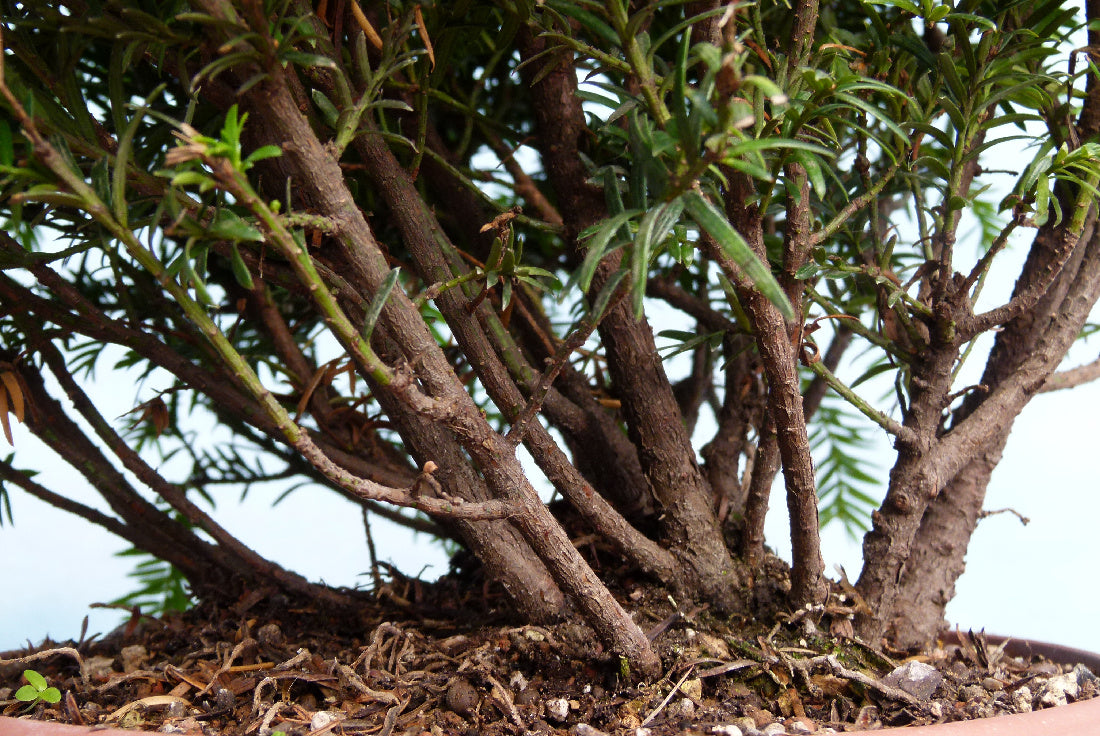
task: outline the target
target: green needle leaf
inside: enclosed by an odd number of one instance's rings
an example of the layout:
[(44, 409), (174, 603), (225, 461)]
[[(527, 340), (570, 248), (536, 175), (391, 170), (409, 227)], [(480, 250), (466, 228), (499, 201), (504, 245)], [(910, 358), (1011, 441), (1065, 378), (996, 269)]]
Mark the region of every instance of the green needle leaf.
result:
[(763, 295), (777, 307), (786, 319), (791, 320), (795, 318), (794, 312), (782, 289), (773, 276), (769, 267), (758, 258), (744, 239), (717, 208), (696, 191), (690, 190), (682, 196), (685, 208), (698, 225), (715, 239), (723, 252), (735, 262)]

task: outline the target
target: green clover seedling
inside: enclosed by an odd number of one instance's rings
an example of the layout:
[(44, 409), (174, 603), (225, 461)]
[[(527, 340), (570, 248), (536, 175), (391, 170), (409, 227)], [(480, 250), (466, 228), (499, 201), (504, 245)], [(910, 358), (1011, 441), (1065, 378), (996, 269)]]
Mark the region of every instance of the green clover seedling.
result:
[(17, 700), (25, 702), (32, 706), (41, 701), (52, 704), (58, 703), (61, 698), (61, 692), (55, 687), (48, 687), (46, 679), (39, 673), (33, 670), (24, 670), (23, 676), (29, 684), (19, 688), (15, 695)]

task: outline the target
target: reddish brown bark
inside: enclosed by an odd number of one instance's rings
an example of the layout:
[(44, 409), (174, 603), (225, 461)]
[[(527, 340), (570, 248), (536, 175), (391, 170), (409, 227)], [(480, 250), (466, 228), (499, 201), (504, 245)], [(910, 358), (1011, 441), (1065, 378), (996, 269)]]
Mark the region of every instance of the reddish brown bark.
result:
[[(661, 507), (665, 541), (689, 571), (693, 586), (722, 610), (734, 610), (742, 604), (738, 589), (743, 583), (724, 544), (711, 505), (711, 491), (695, 459), (685, 424), (655, 345), (652, 328), (644, 318), (636, 318), (625, 300), (610, 307), (598, 330), (606, 353), (613, 391), (617, 389), (628, 434), (636, 448), (650, 491)], [(560, 57), (540, 62), (553, 65), (549, 72), (535, 64), (525, 67), (539, 132), (539, 145), (547, 175), (556, 192), (572, 247), (577, 250), (576, 234), (606, 216), (601, 193), (588, 184), (588, 174), (580, 157), (578, 144), (587, 129), (577, 93), (577, 76), (571, 63)], [(621, 261), (620, 251), (607, 256), (597, 269), (589, 293), (598, 294)], [(529, 58), (545, 50), (544, 40), (526, 36), (521, 41), (524, 57)], [(533, 82), (535, 73), (544, 74), (539, 81)]]
[[(944, 625), (944, 608), (954, 595), (956, 581), (965, 569), (965, 551), (978, 521), (992, 473), (998, 462), (1018, 412), (1033, 394), (1051, 384), (1049, 379), (1082, 327), (1100, 292), (1100, 243), (1095, 230), (1095, 213), (1091, 213), (1083, 236), (1052, 223), (1038, 231), (1009, 304), (980, 316), (971, 325), (971, 331), (1008, 321), (996, 338), (982, 378), (983, 390), (971, 392), (953, 416), (952, 432), (961, 431), (973, 424), (975, 412), (983, 411), (988, 426), (995, 427), (927, 505), (900, 581), (897, 603), (884, 613), (891, 635), (900, 646), (913, 647), (927, 643)], [(1090, 141), (1100, 132), (1100, 83), (1091, 75), (1073, 139)], [(1063, 185), (1058, 191), (1064, 212), (1072, 210), (1072, 191)], [(1100, 1), (1088, 0), (1085, 11), (1090, 19), (1100, 18)], [(1089, 29), (1089, 43), (1100, 43), (1100, 30)], [(1015, 386), (1023, 401), (1005, 400)]]

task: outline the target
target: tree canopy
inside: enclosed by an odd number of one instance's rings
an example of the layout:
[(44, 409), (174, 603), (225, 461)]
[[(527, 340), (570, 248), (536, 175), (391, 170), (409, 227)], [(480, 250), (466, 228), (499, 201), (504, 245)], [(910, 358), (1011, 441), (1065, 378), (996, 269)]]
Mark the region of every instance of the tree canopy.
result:
[[(5, 502), (15, 487), (97, 524), (173, 567), (198, 597), (231, 596), (258, 586), (349, 606), (366, 593), (325, 588), (263, 558), (220, 527), (213, 502), (223, 490), (279, 479), (303, 493), (337, 492), (375, 513), (462, 544), (531, 621), (578, 616), (644, 677), (659, 669), (650, 642), (571, 541), (566, 529), (595, 533), (637, 571), (723, 614), (750, 612), (765, 599), (763, 519), (774, 480), (784, 482), (794, 557), (780, 595), (789, 607), (822, 605), (834, 587), (847, 597), (855, 635), (911, 647), (936, 634), (1012, 422), (1035, 393), (1091, 380), (1096, 366), (1055, 373), (1100, 295), (1100, 238), (1095, 227), (1100, 161), (1100, 101), (1093, 52), (1100, 34), (1063, 1), (638, 2), (581, 0), (364, 3), (356, 0), (78, 0), (52, 4), (4, 2), (0, 137), (0, 417), (22, 421), (99, 492), (110, 511), (89, 507), (39, 484), (16, 450), (0, 463)], [(818, 539), (822, 519), (866, 527), (863, 570), (855, 583), (828, 581)], [(977, 301), (991, 265), (1022, 232), (1030, 250), (1009, 301), (985, 307)], [(86, 383), (113, 370), (142, 377), (130, 416), (107, 418)], [(886, 482), (860, 463), (854, 414), (882, 428), (898, 452)], [(958, 385), (965, 359), (986, 360), (980, 384)], [(186, 475), (161, 473), (157, 457), (188, 457)], [(1028, 151), (1021, 171), (1003, 170), (1004, 147)], [(970, 357), (975, 339), (996, 332), (990, 355)], [(545, 481), (562, 501), (552, 509), (537, 493)], [(869, 379), (894, 383), (888, 397), (867, 390)], [(211, 416), (230, 441), (203, 438)], [(1088, 46), (1070, 51), (1071, 35), (1087, 26)], [(1007, 197), (990, 194), (995, 181), (1010, 181)], [(103, 366), (111, 344), (125, 357)], [(522, 445), (539, 471), (520, 462)]]

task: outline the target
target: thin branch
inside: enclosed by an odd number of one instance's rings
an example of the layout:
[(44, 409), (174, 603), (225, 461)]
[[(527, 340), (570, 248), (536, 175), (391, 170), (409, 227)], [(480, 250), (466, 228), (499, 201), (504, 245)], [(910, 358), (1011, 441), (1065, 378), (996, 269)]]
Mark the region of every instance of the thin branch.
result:
[(513, 178), (515, 193), (523, 197), (529, 205), (539, 213), (544, 221), (560, 229), (564, 224), (563, 218), (557, 208), (550, 202), (515, 158), (516, 150), (509, 150), (498, 136), (485, 128), (483, 132), (489, 145)]
[[(844, 321), (837, 325), (834, 335), (821, 361), (824, 367), (831, 372), (835, 371), (852, 340), (853, 332)], [(812, 419), (820, 405), (828, 386), (824, 378), (820, 376), (816, 376), (804, 393), (803, 398), (804, 413), (808, 422)]]
[(1026, 517), (1016, 510), (1009, 507), (1004, 508), (992, 510), (984, 510), (979, 513), (978, 518), (981, 519), (987, 518), (991, 516), (1007, 513), (1016, 516), (1024, 527), (1030, 523), (1030, 518)]
[(891, 181), (901, 165), (901, 158), (896, 163), (880, 174), (878, 180), (867, 190), (852, 200), (839, 211), (834, 218), (809, 236), (809, 246), (815, 247), (831, 237), (845, 225), (855, 213), (871, 204), (876, 202), (878, 196), (886, 186)]
[(896, 436), (900, 441), (909, 443), (916, 442), (917, 436), (912, 429), (901, 424), (875, 408), (836, 377), (823, 361), (810, 362), (809, 368), (821, 379), (854, 407), (890, 434)]
[(815, 33), (819, 15), (819, 0), (802, 0), (794, 6), (794, 22), (788, 42), (789, 55), (788, 59), (787, 74), (789, 78), (795, 77), (795, 71), (801, 66), (807, 63), (813, 48)]
[[(710, 236), (702, 238), (703, 251), (716, 262), (729, 280), (737, 286), (737, 295), (750, 319), (768, 386), (768, 410), (773, 418), (783, 470), (790, 524), (793, 557), (791, 595), (799, 604), (820, 601), (825, 596), (824, 563), (821, 553), (816, 488), (808, 432), (805, 421), (794, 347), (783, 314), (750, 282)], [(748, 192), (755, 191), (754, 185), (745, 174), (730, 171), (731, 187), (725, 192), (725, 206), (732, 224), (743, 234), (757, 256), (766, 262), (767, 257), (760, 214), (750, 202)]]
[(1074, 231), (1067, 227), (1061, 227), (1059, 231), (1059, 242), (1055, 248), (1053, 258), (1027, 289), (1011, 298), (1007, 303), (966, 320), (960, 322), (958, 331), (961, 339), (967, 340), (990, 329), (1006, 323), (1033, 309), (1046, 294), (1059, 275), (1080, 241), (1080, 231)]
[[(329, 479), (363, 499), (389, 503), (393, 505), (415, 508), (431, 515), (445, 518), (471, 520), (483, 520), (508, 518), (520, 513), (519, 505), (511, 501), (501, 500), (490, 500), (478, 502), (468, 502), (460, 498), (434, 498), (423, 496), (416, 482), (407, 489), (398, 489), (384, 486), (354, 475), (328, 458), (306, 434), (302, 433), (292, 444), (303, 456)], [(431, 476), (427, 463), (420, 477)]]
[(647, 281), (646, 292), (647, 296), (659, 298), (695, 319), (701, 326), (710, 331), (732, 334), (744, 334), (745, 332), (737, 323), (711, 307), (707, 300), (676, 285), (670, 277), (652, 277)]
[(981, 276), (989, 270), (993, 260), (1007, 244), (1009, 237), (1016, 228), (1023, 224), (1023, 217), (1021, 213), (1004, 226), (998, 234), (989, 248), (974, 266), (960, 288), (963, 292), (969, 292)]
[(1067, 389), (1082, 385), (1100, 379), (1100, 358), (1099, 358), (1081, 366), (1052, 374), (1038, 391), (1042, 392), (1049, 392)]
[(760, 430), (744, 511), (745, 527), (741, 541), (740, 550), (751, 570), (757, 569), (759, 561), (764, 558), (764, 525), (774, 480), (780, 469), (780, 455), (773, 420), (769, 414)]
[[(512, 420), (512, 426), (507, 434), (507, 440), (516, 446), (523, 442), (524, 437), (531, 422), (539, 411), (553, 385), (554, 381), (575, 351), (585, 343), (598, 326), (601, 320), (592, 320), (585, 318), (581, 323), (558, 347), (554, 356), (547, 361), (547, 367), (534, 384), (532, 393), (527, 403)], [(628, 291), (625, 284), (621, 284), (608, 306), (604, 311), (604, 316), (627, 295)]]
[(128, 525), (95, 509), (56, 493), (35, 482), (30, 476), (16, 469), (8, 462), (0, 461), (0, 480), (10, 482), (24, 490), (30, 495), (54, 507), (102, 527), (107, 530), (137, 546), (142, 546)]
[(458, 540), (454, 532), (427, 519), (416, 516), (407, 516), (401, 513), (391, 505), (368, 500), (364, 500), (363, 509), (397, 525), (418, 533), (422, 533), (437, 538)]

